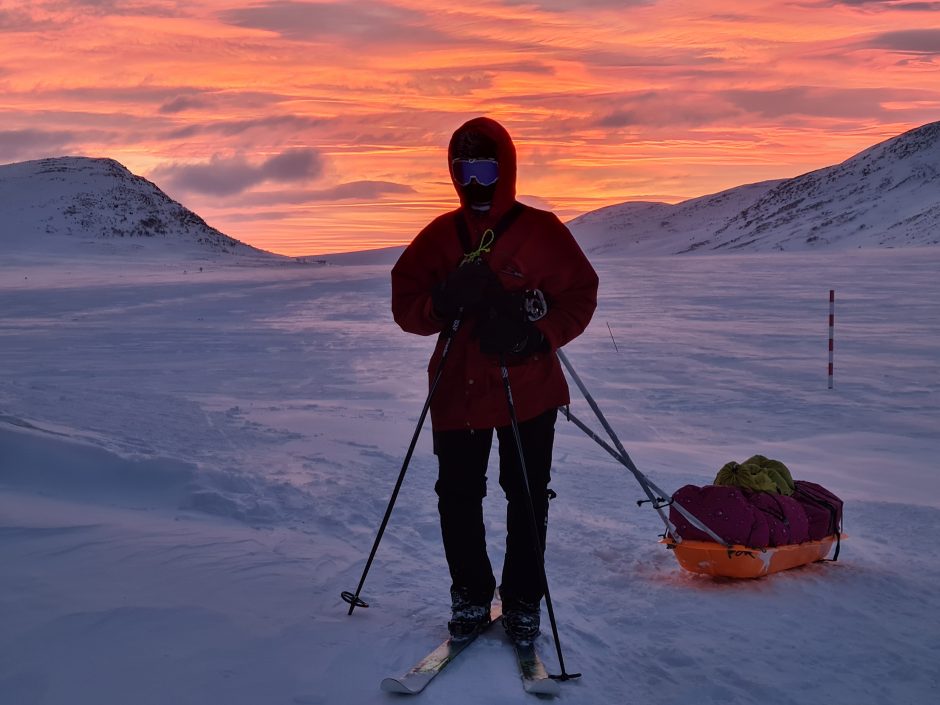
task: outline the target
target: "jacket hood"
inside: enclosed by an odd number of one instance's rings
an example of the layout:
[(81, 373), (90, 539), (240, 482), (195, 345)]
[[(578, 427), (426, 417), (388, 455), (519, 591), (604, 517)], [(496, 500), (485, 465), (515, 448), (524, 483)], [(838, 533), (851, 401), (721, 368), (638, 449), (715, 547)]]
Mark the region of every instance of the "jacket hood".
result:
[(516, 189), (516, 151), (510, 135), (502, 125), (494, 120), (484, 117), (479, 117), (467, 121), (456, 130), (451, 138), (448, 149), (448, 172), (463, 207), (469, 208), (469, 204), (465, 203), (463, 193), (454, 179), (450, 164), (454, 158), (455, 146), (461, 134), (468, 131), (477, 131), (492, 140), (496, 145), (499, 168), (499, 179), (496, 184), (490, 215), (491, 218), (498, 218), (507, 211), (515, 203)]

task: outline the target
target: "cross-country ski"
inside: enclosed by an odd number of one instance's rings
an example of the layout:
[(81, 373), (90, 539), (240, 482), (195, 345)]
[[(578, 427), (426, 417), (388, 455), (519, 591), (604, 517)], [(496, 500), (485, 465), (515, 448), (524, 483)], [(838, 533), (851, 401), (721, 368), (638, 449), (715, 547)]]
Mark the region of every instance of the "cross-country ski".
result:
[(459, 655), (465, 650), (485, 631), (491, 628), (500, 620), (501, 610), (498, 603), (491, 608), (491, 622), (462, 639), (448, 638), (401, 677), (386, 677), (381, 683), (381, 689), (385, 691), (406, 694), (418, 694)]

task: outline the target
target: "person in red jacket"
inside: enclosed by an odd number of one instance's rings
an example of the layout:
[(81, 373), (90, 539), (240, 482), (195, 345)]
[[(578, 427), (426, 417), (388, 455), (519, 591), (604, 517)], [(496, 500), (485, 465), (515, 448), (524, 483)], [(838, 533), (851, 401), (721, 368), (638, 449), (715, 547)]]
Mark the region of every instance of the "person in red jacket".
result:
[[(406, 248), (391, 272), (393, 318), (405, 332), (440, 336), (428, 367), (429, 379), (436, 377), (447, 338), (457, 324), (430, 408), (434, 451), (440, 468), (436, 485), (443, 543), (451, 577), (452, 615), (447, 627), (455, 638), (467, 637), (488, 622), (496, 583), (486, 548), (482, 501), (486, 493), (486, 473), (494, 430), (499, 440), (499, 482), (507, 497), (507, 541), (500, 586), (505, 628), (516, 643), (530, 642), (539, 632), (540, 602), (545, 595), (538, 551), (544, 552), (556, 410), (569, 402), (568, 387), (555, 351), (586, 330), (596, 306), (598, 277), (571, 234), (554, 214), (516, 202), (516, 152), (508, 132), (496, 121), (481, 116), (457, 128), (448, 147), (448, 168), (462, 205), (430, 222)], [(507, 365), (529, 484), (527, 496), (501, 371)], [(535, 550), (529, 505), (530, 495), (541, 545)]]

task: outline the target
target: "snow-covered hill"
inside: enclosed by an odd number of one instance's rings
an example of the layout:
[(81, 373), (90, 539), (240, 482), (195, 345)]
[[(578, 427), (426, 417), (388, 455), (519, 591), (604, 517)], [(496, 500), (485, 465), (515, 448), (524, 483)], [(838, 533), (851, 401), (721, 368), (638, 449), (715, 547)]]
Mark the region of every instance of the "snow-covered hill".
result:
[(691, 252), (776, 251), (797, 251), (821, 248), (847, 249), (940, 244), (940, 122), (933, 122), (871, 147), (838, 165), (828, 167), (790, 179), (766, 181), (739, 187), (676, 204), (630, 202), (599, 209), (575, 219), (568, 224), (587, 253), (675, 254)]
[(64, 256), (94, 252), (127, 253), (143, 249), (149, 253), (164, 252), (177, 255), (238, 254), (273, 258), (277, 256), (249, 246), (207, 225), (203, 219), (170, 198), (151, 182), (134, 174), (114, 160), (82, 157), (58, 157), (4, 165), (0, 165), (0, 248), (6, 254), (39, 253)]

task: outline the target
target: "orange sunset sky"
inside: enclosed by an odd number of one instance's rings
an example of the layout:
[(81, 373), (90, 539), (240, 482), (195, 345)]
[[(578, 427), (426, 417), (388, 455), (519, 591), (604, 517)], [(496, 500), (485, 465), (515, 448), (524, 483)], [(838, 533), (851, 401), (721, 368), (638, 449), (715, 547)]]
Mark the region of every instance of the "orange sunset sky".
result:
[(869, 145), (940, 117), (940, 2), (904, 0), (490, 0), (282, 1), (241, 3), (223, 0), (48, 0), (0, 3), (0, 164), (61, 155), (110, 156), (156, 184), (227, 234), (266, 249), (298, 256), (407, 243), (431, 217), (458, 204), (447, 175), (445, 148), (451, 132), (469, 117), (485, 114), (504, 122), (519, 151), (519, 194), (526, 202), (555, 210), (563, 220), (602, 206), (629, 200), (678, 201), (754, 181), (793, 176), (844, 160)]

